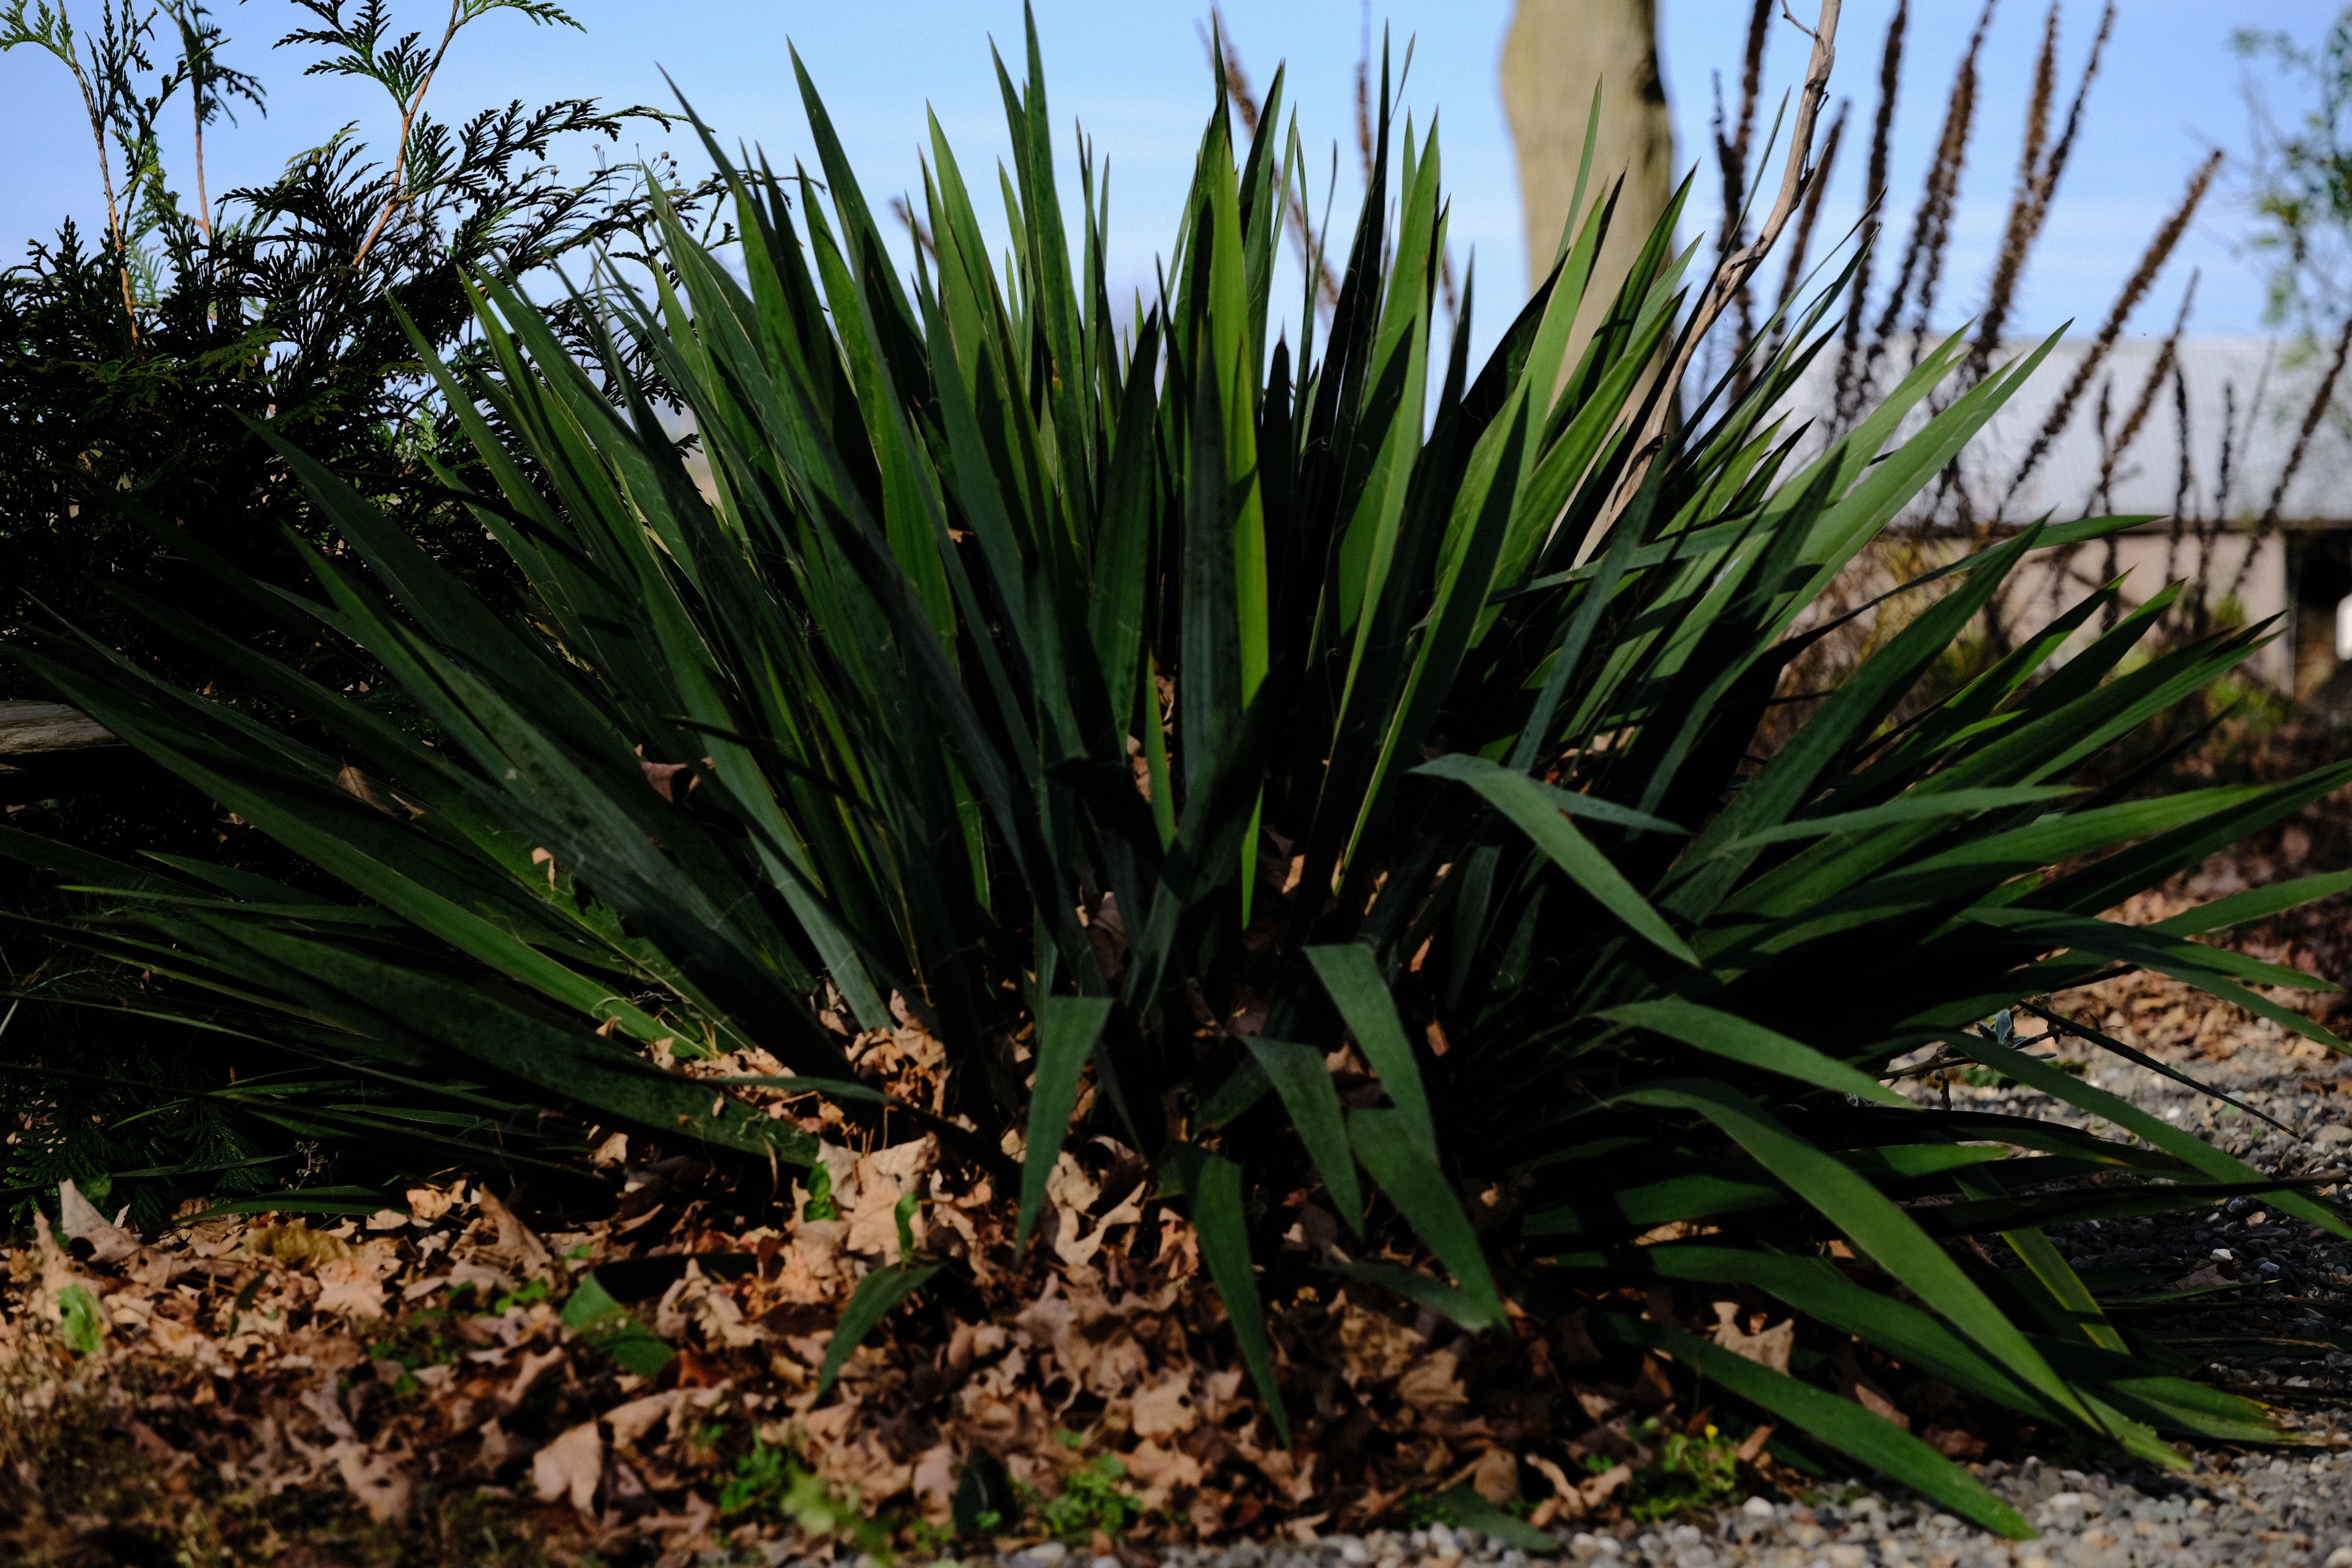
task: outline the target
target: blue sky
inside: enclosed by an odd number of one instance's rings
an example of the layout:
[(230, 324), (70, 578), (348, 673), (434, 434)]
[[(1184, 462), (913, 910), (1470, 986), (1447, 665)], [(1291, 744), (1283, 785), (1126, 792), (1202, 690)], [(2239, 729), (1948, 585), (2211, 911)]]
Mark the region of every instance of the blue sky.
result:
[[(1018, 51), (1019, 0), (673, 0), (659, 5), (577, 0), (582, 34), (494, 15), (463, 39), (433, 89), (433, 106), (449, 117), (519, 96), (531, 101), (577, 95), (666, 105), (665, 67), (726, 137), (761, 143), (781, 163), (808, 152), (784, 47), (796, 42), (824, 93), (872, 198), (918, 185), (916, 153), (926, 102), (936, 110), (973, 176), (1003, 144), (1003, 117), (987, 49), (992, 37)], [(2227, 46), (2231, 27), (2254, 24), (2315, 39), (2337, 6), (2307, 0), (2214, 5), (2208, 0), (2120, 0), (2116, 38), (2015, 319), (2021, 331), (2047, 331), (2072, 316), (2095, 324), (2205, 150), (2246, 146), (2244, 69)], [(1209, 98), (1200, 5), (1189, 0), (1040, 0), (1037, 8), (1055, 121), (1082, 124), (1111, 167), (1114, 279), (1142, 287), (1172, 222)], [(1406, 100), (1422, 121), (1439, 110), (1457, 262), (1475, 254), (1486, 341), (1525, 292), (1517, 178), (1495, 79), (1508, 0), (1391, 0), (1370, 11), (1375, 48), (1382, 24), (1416, 47)], [(0, 121), (12, 150), (9, 180), (0, 184), (0, 253), (13, 258), (69, 212), (89, 225), (101, 214), (89, 138), (70, 81), (54, 61), (21, 48), (0, 57)], [(210, 188), (266, 177), (287, 156), (354, 119), (382, 144), (393, 130), (387, 109), (340, 78), (300, 78), (299, 50), (268, 47), (300, 15), (287, 0), (222, 1), (234, 60), (269, 80), (272, 111), (208, 139)], [(1224, 14), (1247, 69), (1261, 87), (1283, 60), (1308, 145), (1341, 143), (1339, 206), (1354, 195), (1352, 77), (1366, 17), (1360, 0), (1230, 0)], [(1942, 319), (1948, 325), (1978, 306), (2011, 185), (2042, 7), (2002, 0), (1985, 45), (1986, 89), (1970, 153)], [(2242, 185), (2227, 177), (2132, 327), (2160, 331), (2193, 265), (2202, 268), (2196, 326), (2210, 333), (2260, 331), (2261, 279), (2240, 250), (2248, 220)], [(1735, 79), (1748, 6), (1740, 0), (1660, 0), (1664, 61), (1683, 164), (1706, 156), (1711, 72)], [(1908, 217), (1974, 5), (1917, 0), (1907, 53), (1893, 176), (1897, 217)], [(1853, 97), (1855, 124), (1824, 210), (1823, 230), (1842, 229), (1855, 215), (1880, 43), (1893, 0), (1850, 0), (1832, 94)], [(1805, 39), (1781, 23), (1769, 56), (1768, 101), (1801, 72)], [(2078, 64), (2098, 18), (2094, 0), (2068, 0), (2061, 26), (2068, 71)], [(446, 12), (419, 0), (393, 0), (394, 11), (426, 27)], [(626, 159), (667, 143), (650, 136), (607, 155)]]

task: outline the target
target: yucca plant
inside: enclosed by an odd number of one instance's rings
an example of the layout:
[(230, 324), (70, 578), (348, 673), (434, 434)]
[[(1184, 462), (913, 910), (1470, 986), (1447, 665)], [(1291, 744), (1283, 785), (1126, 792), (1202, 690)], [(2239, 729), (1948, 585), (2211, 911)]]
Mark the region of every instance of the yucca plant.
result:
[[(1663, 374), (1699, 324), (1672, 242), (1678, 203), (1622, 278), (1594, 262), (1612, 218), (1606, 193), (1580, 193), (1551, 272), (1474, 376), (1465, 319), (1441, 352), (1434, 279), (1446, 230), (1435, 135), (1394, 136), (1385, 88), (1376, 159), (1327, 331), (1302, 300), (1298, 343), (1267, 347), (1286, 196), (1304, 177), (1277, 83), (1247, 147), (1220, 91), (1157, 299), (1116, 305), (1103, 270), (1108, 184), (1081, 146), (1083, 213), (1065, 215), (1036, 44), (1017, 87), (1000, 64), (1013, 153), (1003, 177), (1009, 256), (992, 258), (963, 174), (935, 125), (922, 192), (930, 244), (910, 281), (895, 271), (874, 216), (803, 71), (820, 174), (730, 171), (741, 250), (731, 267), (674, 221), (657, 237), (668, 270), (631, 293), (614, 280), (604, 367), (583, 367), (510, 283), (479, 288), (496, 372), (441, 374), (498, 490), (468, 493), (536, 606), (500, 619), (342, 483), (289, 450), (347, 548), (309, 553), (320, 596), (293, 605), (408, 705), (311, 685), (211, 633), (186, 607), (148, 606), (160, 622), (239, 671), (278, 723), (170, 687), (59, 630), (15, 653), (68, 698), (349, 891), (331, 896), (176, 859), (135, 873), (16, 837), (7, 850), (110, 898), (86, 939), (161, 974), (214, 988), (236, 1025), (331, 1063), (335, 1079), (240, 1089), (310, 1131), (394, 1137), (434, 1117), (518, 1132), (536, 1103), (633, 1122), (667, 1143), (807, 1163), (814, 1142), (656, 1064), (668, 1057), (763, 1048), (854, 1120), (878, 1113), (828, 1016), (887, 1027), (894, 996), (950, 1053), (938, 1112), (895, 1110), (1019, 1191), (1024, 1237), (1090, 1073), (1089, 1130), (1129, 1144), (1162, 1173), (1157, 1200), (1182, 1206), (1276, 1425), (1285, 1419), (1255, 1268), (1322, 1267), (1501, 1332), (1512, 1299), (1540, 1314), (1591, 1307), (1604, 1342), (1664, 1352), (1725, 1391), (1996, 1529), (2021, 1521), (1927, 1444), (1806, 1379), (1719, 1348), (1618, 1292), (1661, 1283), (1751, 1288), (1786, 1303), (1812, 1335), (1857, 1337), (2045, 1426), (2177, 1463), (2159, 1436), (2276, 1439), (2263, 1408), (2176, 1375), (2109, 1317), (2042, 1227), (2248, 1193), (2346, 1235), (2315, 1201), (2021, 1050), (2004, 1022), (2020, 1002), (2139, 964), (2178, 976), (2314, 1038), (2327, 1034), (2248, 987), (2314, 983), (2189, 939), (2352, 884), (2339, 875), (2233, 897), (2156, 928), (2098, 918), (2124, 899), (2352, 777), (2150, 797), (2073, 784), (2138, 726), (2230, 669), (2257, 634), (2226, 635), (2134, 662), (2161, 597), (2052, 669), (2061, 647), (2114, 604), (2110, 587), (1958, 689), (1897, 723), (1889, 718), (2028, 550), (2095, 536), (2130, 519), (2037, 527), (1906, 591), (1925, 605), (1761, 756), (1753, 753), (1810, 638), (1790, 629), (1853, 557), (2035, 369), (2031, 354), (1937, 410), (1929, 398), (1966, 348), (1931, 352), (1885, 403), (1816, 457), (1779, 411), (1824, 335), (1841, 278), (1744, 367), (1704, 389)], [(2081, 1106), (2118, 1131), (1917, 1104), (1888, 1086), (1897, 1061), (1933, 1047)], [(605, 401), (595, 369), (614, 367), (642, 351), (680, 391), (708, 455), (702, 489), (657, 410)], [(1318, 1184), (1341, 1244), (1318, 1265), (1279, 1261), (1271, 1240)], [(860, 1321), (920, 1281), (911, 1264), (868, 1279)], [(1595, 293), (1610, 309), (1571, 363), (1570, 322)], [(1971, 1237), (2004, 1237), (2022, 1268), (1996, 1268)]]

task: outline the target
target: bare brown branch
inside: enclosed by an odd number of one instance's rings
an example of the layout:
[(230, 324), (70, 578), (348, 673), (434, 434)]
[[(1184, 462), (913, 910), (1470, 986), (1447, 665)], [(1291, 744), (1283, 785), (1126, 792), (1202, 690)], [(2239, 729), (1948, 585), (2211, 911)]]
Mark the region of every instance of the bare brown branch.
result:
[[(79, 58), (72, 52), (70, 23), (66, 21), (68, 47), (58, 54), (69, 69), (82, 96), (99, 158), (110, 231), (115, 249), (122, 297), (132, 342), (139, 342), (140, 332), (131, 277), (127, 263), (128, 252), (105, 137), (105, 117)], [(60, 18), (65, 17), (64, 0), (58, 0)]]
[(1802, 278), (1823, 195), (1831, 181), (1852, 104), (1845, 99), (1830, 124), (1815, 170), (1808, 176), (1806, 191), (1786, 262), (1783, 279), (1775, 300), (1776, 311), (1788, 310)]
[[(1674, 394), (1700, 344), (1769, 253), (1795, 211), (1807, 182), (1816, 124), (1835, 59), (1834, 37), (1843, 0), (1822, 0), (1818, 24), (1811, 31), (1812, 46), (1782, 179), (1773, 205), (1753, 241), (1727, 255), (1719, 266), (1695, 316), (1683, 333), (1664, 383), (1667, 395), (1657, 399), (1638, 445), (1653, 455), (1674, 411)], [(1630, 464), (1615, 502), (1620, 509), (1633, 493), (1647, 460)]]

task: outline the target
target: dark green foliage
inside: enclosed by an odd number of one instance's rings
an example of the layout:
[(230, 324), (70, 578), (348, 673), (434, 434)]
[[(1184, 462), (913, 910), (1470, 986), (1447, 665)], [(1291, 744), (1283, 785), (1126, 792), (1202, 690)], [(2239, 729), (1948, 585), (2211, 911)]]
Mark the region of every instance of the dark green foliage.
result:
[[(103, 0), (91, 30), (77, 34), (67, 13), (12, 0), (0, 6), (0, 47), (46, 51), (87, 87), (109, 223), (92, 237), (70, 222), (0, 281), (0, 637), (60, 616), (182, 687), (222, 691), (220, 661), (167, 635), (121, 595), (130, 589), (173, 605), (203, 605), (207, 625), (232, 642), (266, 651), (401, 722), (414, 722), (374, 670), (271, 608), (308, 579), (288, 535), (327, 542), (331, 531), (253, 422), (261, 421), (331, 466), (485, 602), (515, 611), (519, 584), (506, 557), (446, 487), (474, 466), (456, 423), (434, 404), (416, 340), (463, 364), (481, 355), (463, 278), (475, 270), (522, 276), (630, 242), (649, 217), (647, 170), (612, 168), (567, 183), (551, 162), (567, 136), (612, 140), (650, 110), (608, 110), (587, 100), (489, 110), (446, 124), (425, 107), (420, 40), (390, 36), (385, 6), (309, 5), (316, 25), (281, 39), (375, 100), (269, 184), (204, 197), (201, 138), (192, 168), (166, 169), (157, 142), (163, 117), (186, 115), (215, 136), (265, 105), (263, 84), (223, 64), (221, 30), (197, 0)], [(152, 984), (132, 991), (21, 926), (0, 939), (0, 984), (26, 1005), (0, 1046), (9, 1070), (0, 1100), (19, 1135), (5, 1175), (16, 1206), (63, 1176), (120, 1178), (140, 1224), (163, 1219), (178, 1194), (281, 1185), (302, 1163), (213, 1091), (268, 1079), (288, 1059), (264, 1047), (139, 1016), (159, 1001)], [(298, 858), (151, 769), (131, 764), (62, 799), (9, 798), (9, 826), (106, 854), (161, 850), (316, 888)], [(46, 920), (70, 903), (0, 872), (0, 909)], [(372, 148), (352, 129), (388, 103), (393, 126), (414, 111), (405, 144)], [(502, 4), (467, 6), (457, 31), (504, 8), (560, 26), (560, 11)], [(0, 700), (49, 695), (14, 665), (0, 664)], [(265, 695), (243, 689), (235, 700), (276, 722), (289, 716)], [(559, 309), (558, 330), (578, 335), (586, 316)]]
[[(239, 1025), (376, 1086), (337, 1127), (388, 1142), (448, 1096), (519, 1152), (529, 1104), (566, 1105), (757, 1172), (815, 1157), (807, 1137), (651, 1065), (646, 1052), (764, 1048), (856, 1121), (878, 1115), (826, 1016), (887, 1027), (894, 992), (948, 1048), (948, 1114), (894, 1109), (1016, 1193), (1006, 1135), (1045, 1162), (1087, 1072), (1091, 1123), (1158, 1167), (1160, 1200), (1183, 1205), (1274, 1419), (1285, 1415), (1261, 1307), (1328, 1268), (1394, 1289), (1470, 1329), (1677, 1280), (1748, 1289), (2042, 1426), (2176, 1463), (2158, 1433), (2214, 1437), (2265, 1430), (2262, 1409), (2162, 1373), (2038, 1235), (2093, 1196), (2184, 1209), (2240, 1190), (2342, 1232), (2333, 1212), (2026, 1055), (2008, 1009), (2127, 964), (2157, 968), (2331, 1040), (2248, 987), (2305, 981), (2166, 930), (2105, 923), (2099, 912), (2352, 776), (2140, 799), (2080, 787), (2105, 752), (2230, 669), (2257, 639), (2233, 631), (2133, 662), (2152, 615), (2126, 616), (2046, 679), (2020, 657), (1895, 719), (2025, 552), (2121, 527), (2116, 519), (2027, 530), (1916, 593), (1919, 613), (1751, 755), (1815, 597), (2031, 374), (2039, 353), (1934, 408), (1964, 344), (1933, 351), (1881, 410), (1811, 458), (1771, 413), (1823, 340), (1824, 294), (1747, 384), (1671, 390), (1644, 379), (1686, 322), (1671, 213), (1622, 279), (1593, 273), (1612, 204), (1580, 200), (1558, 264), (1482, 370), (1437, 361), (1438, 148), (1379, 111), (1379, 155), (1328, 331), (1266, 348), (1269, 279), (1300, 142), (1281, 138), (1278, 80), (1254, 143), (1238, 148), (1218, 103), (1160, 298), (1126, 315), (1106, 295), (1097, 172), (1080, 156), (1087, 210), (1065, 226), (1034, 37), (1024, 87), (1005, 74), (1013, 262), (1000, 273), (953, 156), (935, 132), (924, 195), (934, 253), (907, 287), (804, 78), (823, 181), (731, 174), (742, 254), (726, 266), (665, 212), (662, 273), (616, 307), (591, 366), (509, 285), (484, 289), (482, 363), (435, 371), (474, 450), (473, 511), (529, 586), (529, 617), (499, 616), (329, 465), (281, 447), (346, 550), (307, 553), (317, 588), (293, 608), (415, 707), (425, 736), (160, 606), (149, 612), (306, 728), (271, 728), (144, 676), (88, 638), (41, 635), (25, 668), (341, 886), (331, 894), (174, 868), (121, 871), (92, 943), (227, 996)], [(1857, 1405), (1655, 1321), (1599, 1310), (1591, 1331), (1629, 1357), (1657, 1349), (1749, 1405), (1996, 1530), (2023, 1523), (1964, 1471)], [(1880, 1086), (1900, 1057), (1933, 1048), (2034, 1083), (2144, 1141), (1911, 1104)], [(1368, 1244), (1311, 1266), (1278, 1253), (1290, 1194), (1315, 1189)], [(709, 458), (708, 500), (646, 399), (613, 405), (641, 354), (693, 413)], [(859, 1333), (922, 1279), (904, 1262), (859, 1297)], [(1578, 363), (1565, 363), (1570, 321), (1594, 290), (1611, 311)], [(1659, 397), (1689, 405), (1662, 451), (1638, 439)], [(1996, 1271), (1964, 1237), (2001, 1234), (2032, 1268)], [(1703, 1234), (1633, 1246), (1671, 1221)]]
[(407, 139), (373, 150), (349, 125), (289, 163), (276, 182), (189, 203), (176, 186), (203, 169), (166, 170), (157, 142), (161, 117), (190, 113), (202, 128), (265, 105), (261, 83), (222, 64), (220, 29), (194, 0), (160, 5), (106, 0), (98, 33), (78, 36), (66, 16), (15, 0), (0, 9), (0, 47), (47, 51), (90, 90), (91, 131), (105, 142), (108, 227), (92, 244), (73, 223), (0, 278), (0, 549), (11, 563), (0, 629), (21, 626), (43, 605), (115, 644), (164, 657), (184, 684), (202, 684), (217, 672), (123, 612), (103, 586), (136, 585), (178, 604), (213, 600), (221, 629), (250, 638), (269, 630), (239, 596), (222, 601), (202, 552), (259, 585), (299, 582), (281, 540), (289, 528), (324, 538), (317, 513), (247, 421), (264, 418), (396, 515), (433, 555), (488, 593), (503, 594), (509, 573), (478, 525), (437, 492), (434, 464), (464, 467), (463, 443), (431, 407), (411, 328), (437, 351), (467, 358), (471, 314), (461, 278), (470, 271), (528, 274), (642, 227), (648, 211), (643, 173), (607, 168), (584, 182), (562, 182), (549, 160), (564, 136), (614, 138), (650, 110), (609, 110), (583, 99), (528, 109), (520, 101), (446, 124), (424, 107), (423, 67), (437, 63), (461, 28), (502, 7), (561, 25), (562, 13), (539, 5), (473, 6), (436, 51), (387, 37), (388, 12), (373, 5), (349, 19), (340, 0), (309, 5), (320, 24), (278, 41), (320, 53), (310, 67), (383, 91)]

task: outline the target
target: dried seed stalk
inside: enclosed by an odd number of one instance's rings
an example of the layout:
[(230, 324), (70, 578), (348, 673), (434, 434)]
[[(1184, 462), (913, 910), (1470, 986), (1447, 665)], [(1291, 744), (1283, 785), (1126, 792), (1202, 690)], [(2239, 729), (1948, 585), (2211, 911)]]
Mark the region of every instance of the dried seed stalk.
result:
[(2167, 557), (2166, 576), (2168, 582), (2177, 574), (2179, 547), (2187, 523), (2193, 484), (2193, 471), (2190, 455), (2190, 425), (2184, 372), (2176, 360), (2173, 367), (2172, 381), (2178, 467)]
[[(1722, 184), (1723, 216), (1718, 239), (1718, 260), (1727, 260), (1747, 240), (1745, 219), (1753, 133), (1772, 0), (1752, 0), (1744, 56), (1739, 104), (1736, 131), (1728, 139), (1724, 134), (1720, 77), (1716, 78), (1716, 108), (1713, 130)], [(1746, 345), (1753, 337), (1753, 296), (1744, 279), (1736, 296), (1739, 344)]]
[[(1857, 396), (1871, 385), (1878, 361), (1895, 334), (1923, 258), (1932, 256), (1931, 270), (1939, 273), (1942, 250), (1948, 238), (1951, 208), (1956, 197), (1977, 95), (1977, 62), (1994, 2), (1988, 0), (1956, 73), (1936, 154), (1926, 175), (1922, 199), (1891, 290), (1864, 355), (1857, 377)], [(1925, 301), (1919, 318), (1924, 331)], [(1919, 349), (1914, 344), (1914, 363)]]
[(2336, 388), (2352, 352), (2352, 317), (2347, 317), (2336, 342), (2331, 361), (2299, 425), (2296, 439), (2245, 548), (2224, 598), (2233, 598), (2242, 592), (2259, 547), (2279, 523), (2285, 495), (2305, 458), (2313, 435), (2333, 404)]
[(1836, 422), (1842, 426), (1851, 423), (1858, 410), (1861, 385), (1853, 372), (1860, 349), (1862, 321), (1870, 285), (1876, 237), (1883, 228), (1892, 126), (1899, 91), (1901, 61), (1908, 18), (1908, 0), (1899, 0), (1885, 37), (1879, 76), (1879, 102), (1874, 121), (1864, 197), (1863, 245), (1846, 312), (1835, 376), (1833, 403)]
[(2098, 71), (2116, 14), (2109, 0), (2077, 84), (2063, 130), (2044, 158), (2051, 99), (2055, 85), (2058, 10), (2054, 3), (2046, 20), (2044, 40), (2038, 60), (2018, 179), (1979, 329), (1963, 374), (1969, 384), (1982, 379), (1999, 345), (2032, 247), (2047, 218), (2054, 194), (2079, 130), (2088, 90)]
[[(2224, 416), (2212, 526), (2200, 530), (2199, 559), (2194, 579), (2200, 590), (2193, 605), (2199, 626), (2202, 629), (2207, 596), (2203, 590), (2210, 578), (2215, 542), (2227, 523), (2229, 498), (2232, 485), (2238, 427), (2234, 383), (2223, 382)], [(2253, 406), (2258, 410), (2261, 400), (2259, 385)]]
[(2140, 302), (2181, 237), (2219, 170), (2223, 154), (2216, 149), (2192, 176), (2180, 205), (2159, 227), (2103, 324), (2091, 349), (2051, 411), (2008, 485), (2002, 501), (2003, 508), (2039, 465), (2105, 358), (2126, 319)]
[(2160, 344), (2158, 354), (2115, 440), (2104, 453), (2097, 488), (2103, 509), (2112, 504), (2110, 494), (2114, 473), (2122, 458), (2137, 439), (2155, 405), (2155, 401), (2177, 365), (2179, 342), (2192, 306), (2200, 273), (2193, 270), (2170, 330)]
[(2352, 317), (2347, 319), (2337, 339), (2329, 367), (2305, 412), (2298, 430), (2297, 437), (2257, 526), (2265, 531), (2278, 522), (2286, 490), (2305, 460), (2311, 438), (2332, 402), (2335, 389), (2352, 351)]

